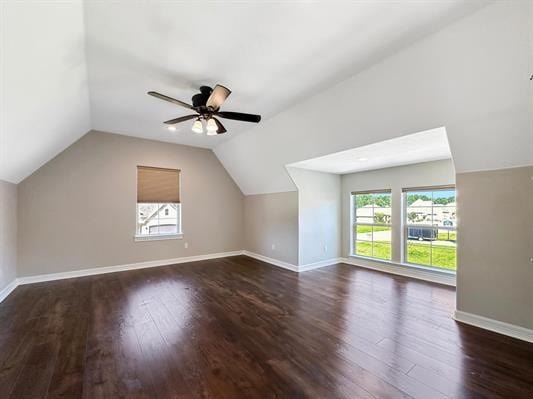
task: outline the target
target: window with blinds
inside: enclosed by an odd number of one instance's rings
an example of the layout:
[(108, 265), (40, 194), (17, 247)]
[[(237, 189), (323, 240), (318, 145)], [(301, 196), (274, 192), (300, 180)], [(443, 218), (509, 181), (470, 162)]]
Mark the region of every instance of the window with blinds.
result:
[(155, 167), (141, 166), (137, 166), (137, 219), (136, 238), (172, 237), (181, 234), (181, 213), (180, 190), (180, 170)]

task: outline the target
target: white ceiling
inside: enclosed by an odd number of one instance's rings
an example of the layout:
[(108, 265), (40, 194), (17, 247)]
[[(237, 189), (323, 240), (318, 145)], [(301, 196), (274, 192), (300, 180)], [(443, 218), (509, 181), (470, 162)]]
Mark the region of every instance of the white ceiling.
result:
[(229, 133), (215, 137), (191, 133), (191, 121), (178, 125), (178, 131), (171, 133), (162, 125), (162, 121), (189, 113), (186, 109), (146, 96), (146, 91), (155, 90), (185, 101), (189, 100), (201, 85), (225, 84), (233, 92), (222, 109), (261, 114), (265, 119), (314, 92), (355, 73), (362, 68), (435, 29), (473, 7), (471, 1), (417, 2), (345, 2), (333, 4), (329, 2), (158, 2), (87, 2), (85, 7), (92, 118), (94, 129), (211, 148), (252, 126), (246, 122), (223, 121)]
[(529, 1), (493, 2), (460, 20), (388, 57), (366, 69), (304, 101), (298, 102), (289, 109), (279, 113), (246, 132), (218, 146), (213, 150), (245, 195), (270, 193), (295, 190), (295, 186), (286, 169), (286, 165), (438, 127), (445, 125), (456, 173), (530, 165), (532, 159), (533, 117), (531, 106), (533, 102), (533, 83), (529, 79), (533, 62), (533, 25), (531, 21), (533, 2)]
[(252, 126), (244, 122), (224, 121), (229, 133), (215, 137), (198, 136), (190, 131), (190, 123), (186, 122), (174, 133), (163, 128), (162, 121), (187, 114), (187, 110), (145, 95), (148, 90), (155, 90), (188, 101), (200, 85), (222, 83), (234, 91), (222, 109), (263, 114), (264, 121), (284, 109), (354, 74), (481, 6), (484, 0), (345, 2), (210, 2), (204, 1), (148, 2), (114, 1), (22, 2), (6, 0), (1, 2), (2, 69), (1, 140), (0, 179), (18, 182), (91, 129), (203, 147), (214, 147)]
[(448, 142), (445, 127), (434, 129), (379, 142), (311, 159), (290, 164), (286, 166), (337, 174), (344, 174), (385, 168), (397, 166), (452, 158)]
[(81, 2), (19, 2), (2, 0), (0, 6), (0, 179), (16, 183), (26, 177), (78, 139), (91, 128), (89, 108), (89, 100), (84, 45), (83, 10)]

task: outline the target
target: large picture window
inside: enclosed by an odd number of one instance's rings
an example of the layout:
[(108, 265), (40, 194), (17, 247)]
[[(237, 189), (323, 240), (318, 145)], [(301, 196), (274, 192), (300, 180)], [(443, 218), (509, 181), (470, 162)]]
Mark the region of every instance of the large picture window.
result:
[(352, 212), (353, 238), (352, 242), (354, 255), (380, 259), (385, 260), (391, 260), (392, 251), (391, 244), (391, 190), (384, 190), (382, 191), (360, 192), (352, 192)]
[(451, 187), (440, 187), (417, 189), (404, 189), (404, 261), (408, 263), (456, 271), (456, 251), (457, 233), (456, 229), (457, 223), (456, 211), (455, 188)]

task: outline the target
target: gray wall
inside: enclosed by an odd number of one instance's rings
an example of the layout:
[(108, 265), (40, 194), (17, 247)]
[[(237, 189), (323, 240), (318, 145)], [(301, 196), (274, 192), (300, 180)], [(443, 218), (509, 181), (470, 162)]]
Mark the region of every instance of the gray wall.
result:
[(459, 310), (533, 329), (533, 264), (529, 261), (533, 254), (533, 166), (484, 172), (457, 174), (459, 225), (457, 288), (457, 308)]
[[(18, 196), (18, 272), (20, 276), (69, 271), (90, 268), (237, 250), (243, 249), (243, 195), (217, 159), (211, 150), (178, 145), (99, 132), (90, 132), (19, 184)], [(133, 242), (136, 223), (136, 165), (158, 166), (181, 169), (182, 224), (184, 240)], [(184, 248), (186, 241), (190, 247)]]
[(392, 218), (393, 222), (392, 233), (392, 242), (393, 248), (392, 261), (401, 263), (401, 218), (402, 188), (409, 187), (455, 184), (455, 172), (452, 160), (437, 161), (403, 166), (343, 175), (341, 180), (342, 190), (342, 226), (343, 256), (350, 256), (350, 231), (351, 227), (350, 214), (350, 198), (351, 192), (356, 191), (379, 189), (392, 189)]
[(252, 252), (296, 265), (298, 265), (298, 192), (285, 192), (281, 193), (244, 196), (244, 221), (245, 249)]
[(288, 170), (298, 189), (299, 241), (299, 265), (305, 265), (339, 257), (341, 252), (341, 179), (340, 175), (318, 172), (299, 168), (289, 167)]
[(0, 180), (0, 292), (16, 278), (17, 256), (17, 185)]

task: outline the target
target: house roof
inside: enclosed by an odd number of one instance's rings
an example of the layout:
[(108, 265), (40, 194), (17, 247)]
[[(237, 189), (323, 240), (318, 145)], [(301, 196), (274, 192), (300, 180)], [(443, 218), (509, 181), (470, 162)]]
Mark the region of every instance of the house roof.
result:
[(417, 199), (417, 200), (413, 202), (410, 206), (413, 207), (431, 207), (433, 206), (433, 202), (434, 201), (428, 200)]

